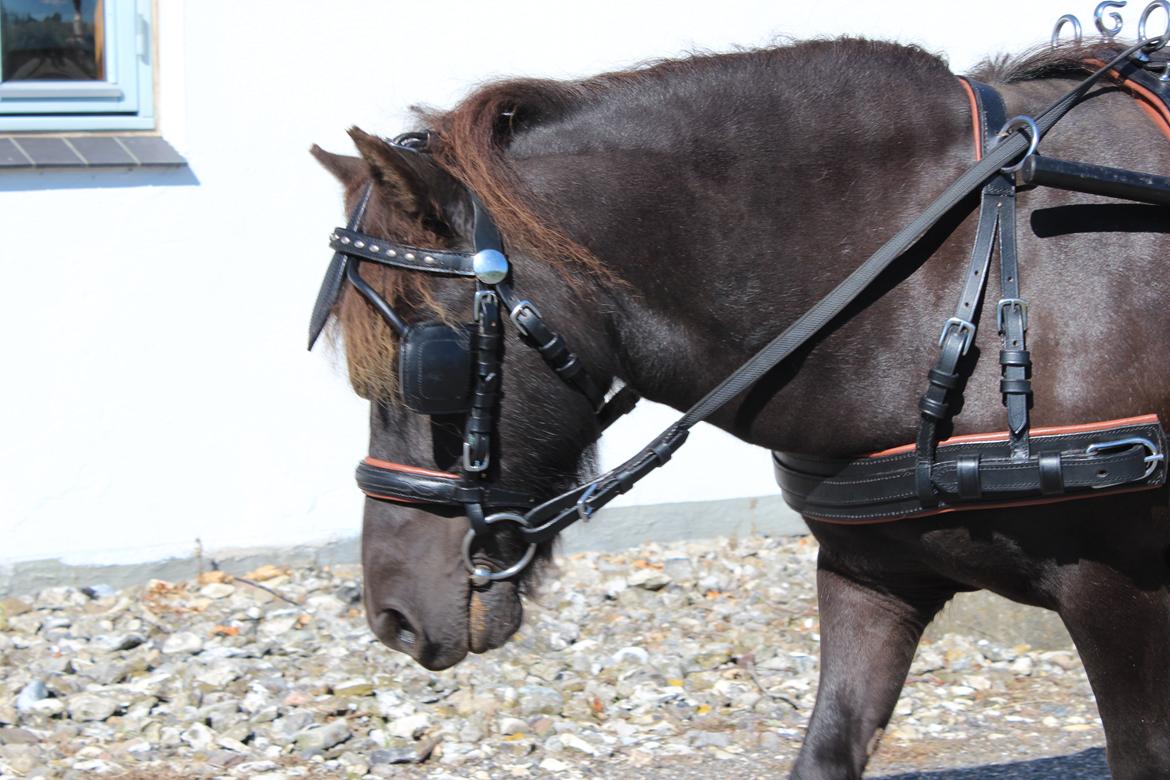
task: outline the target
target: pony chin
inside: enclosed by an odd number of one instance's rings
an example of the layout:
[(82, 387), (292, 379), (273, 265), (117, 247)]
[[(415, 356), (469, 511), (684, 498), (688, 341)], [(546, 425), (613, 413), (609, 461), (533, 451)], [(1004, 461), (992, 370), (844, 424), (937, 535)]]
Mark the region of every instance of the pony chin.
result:
[(470, 591), (468, 606), (468, 647), (471, 652), (479, 654), (504, 645), (518, 630), (522, 621), (523, 611), (518, 588), (513, 581), (495, 581), (485, 588), (474, 588)]

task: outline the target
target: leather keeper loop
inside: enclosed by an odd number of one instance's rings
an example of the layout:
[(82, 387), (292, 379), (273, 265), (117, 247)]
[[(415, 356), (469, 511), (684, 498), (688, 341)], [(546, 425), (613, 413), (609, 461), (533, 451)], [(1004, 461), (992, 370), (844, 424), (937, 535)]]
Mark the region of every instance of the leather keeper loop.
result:
[(1001, 350), (999, 354), (999, 362), (1004, 366), (1030, 367), (1031, 365), (1029, 350)]
[(1001, 379), (1000, 384), (1000, 392), (1005, 395), (1030, 395), (1032, 391), (1030, 380), (1024, 379)]
[(948, 390), (954, 390), (958, 385), (960, 379), (958, 373), (948, 373), (935, 368), (931, 368), (928, 374), (928, 379), (931, 384)]
[(1045, 495), (1055, 495), (1063, 493), (1065, 489), (1063, 475), (1063, 467), (1060, 453), (1046, 453), (1039, 456), (1038, 460), (1039, 484), (1041, 493)]
[(966, 500), (973, 500), (981, 498), (982, 494), (980, 475), (981, 455), (963, 455), (958, 457), (955, 462), (958, 492), (960, 498)]
[(947, 414), (948, 404), (944, 401), (937, 401), (925, 395), (920, 398), (918, 406), (922, 414), (935, 420), (943, 420), (947, 418)]

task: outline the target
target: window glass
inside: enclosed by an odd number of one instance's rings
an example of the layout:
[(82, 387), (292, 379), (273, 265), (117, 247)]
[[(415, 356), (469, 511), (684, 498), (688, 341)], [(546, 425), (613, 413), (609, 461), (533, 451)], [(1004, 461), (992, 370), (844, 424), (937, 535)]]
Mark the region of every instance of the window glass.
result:
[(100, 81), (105, 79), (104, 25), (103, 0), (0, 0), (0, 81)]

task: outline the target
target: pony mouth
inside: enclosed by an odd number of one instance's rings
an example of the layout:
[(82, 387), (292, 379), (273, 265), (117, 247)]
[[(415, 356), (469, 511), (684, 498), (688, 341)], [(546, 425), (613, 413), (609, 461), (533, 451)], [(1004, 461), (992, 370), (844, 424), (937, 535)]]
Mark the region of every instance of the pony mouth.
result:
[(522, 614), (522, 609), (514, 583), (492, 582), (485, 588), (474, 588), (470, 591), (468, 605), (468, 648), (471, 653), (481, 654), (504, 645), (518, 628)]

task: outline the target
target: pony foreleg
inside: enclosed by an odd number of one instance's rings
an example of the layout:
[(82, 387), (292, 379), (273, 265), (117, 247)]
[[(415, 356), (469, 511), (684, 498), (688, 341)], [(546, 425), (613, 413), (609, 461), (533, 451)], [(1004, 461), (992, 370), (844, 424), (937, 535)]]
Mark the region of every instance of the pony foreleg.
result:
[(1140, 589), (1130, 578), (1103, 564), (1083, 560), (1074, 567), (1065, 567), (1061, 573), (1059, 610), (1083, 660), (1104, 727), (1109, 765), (1115, 780), (1143, 780), (1170, 777), (1170, 597), (1164, 585)]
[(938, 592), (936, 583), (924, 589), (918, 581), (905, 591), (913, 596), (898, 595), (885, 586), (879, 591), (830, 568), (822, 547), (817, 574), (821, 637), (820, 682), (808, 730), (790, 777), (797, 780), (844, 780), (859, 778), (892, 714), (923, 630), (954, 591)]

